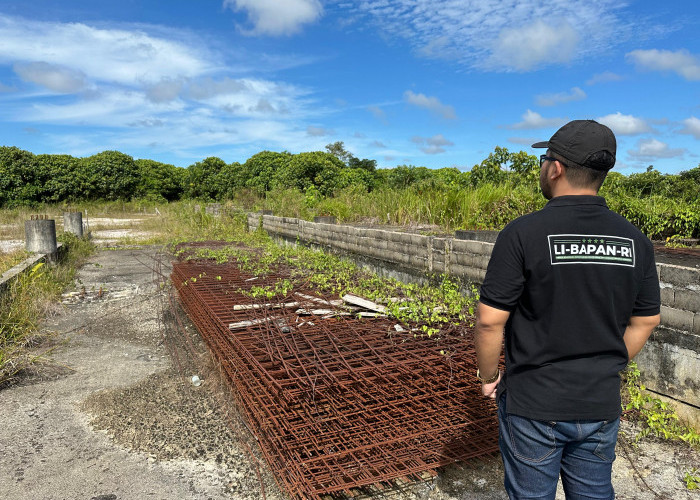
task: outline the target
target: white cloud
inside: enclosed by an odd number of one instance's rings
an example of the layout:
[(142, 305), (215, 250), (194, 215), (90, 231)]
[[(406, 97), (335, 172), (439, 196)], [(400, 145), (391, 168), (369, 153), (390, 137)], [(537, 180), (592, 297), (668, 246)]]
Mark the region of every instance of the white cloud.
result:
[(447, 139), (441, 134), (437, 134), (431, 137), (427, 137), (413, 136), (410, 141), (421, 146), (420, 150), (427, 154), (437, 154), (445, 152), (447, 150), (443, 146), (454, 146), (453, 142)]
[(528, 110), (522, 116), (522, 121), (518, 123), (509, 126), (506, 128), (515, 129), (535, 129), (561, 127), (567, 120), (565, 118), (556, 117), (548, 118), (544, 118), (539, 113)]
[(509, 27), (502, 29), (495, 43), (495, 49), (492, 57), (494, 63), (522, 71), (532, 70), (544, 63), (565, 63), (571, 61), (575, 55), (580, 37), (578, 33), (571, 24), (566, 21), (557, 22), (554, 30), (551, 21), (546, 22), (539, 20), (531, 24), (520, 27)]
[(14, 71), (23, 81), (33, 83), (44, 87), (54, 92), (61, 93), (74, 93), (84, 89), (86, 85), (85, 76), (79, 71), (58, 65), (47, 63), (48, 62), (16, 63), (13, 67)]
[(647, 124), (645, 120), (629, 115), (624, 115), (619, 112), (598, 118), (595, 120), (607, 126), (617, 135), (636, 135), (652, 131), (651, 127)]
[(674, 72), (686, 79), (690, 81), (700, 81), (700, 59), (696, 56), (684, 49), (675, 51), (652, 49), (650, 50), (636, 50), (626, 54), (626, 58), (631, 61), (640, 69), (653, 71)]
[(531, 138), (515, 137), (509, 137), (507, 140), (512, 143), (529, 146), (537, 142), (542, 139)]
[(295, 34), (300, 31), (303, 25), (314, 22), (321, 16), (323, 8), (319, 0), (224, 0), (224, 7), (228, 7), (236, 11), (245, 10), (253, 27), (248, 33), (255, 35), (270, 35), (274, 36)]
[(587, 85), (594, 85), (599, 83), (603, 83), (620, 81), (624, 79), (622, 76), (615, 73), (608, 71), (596, 74), (588, 80), (586, 82)]
[[(42, 22), (0, 15), (0, 71), (12, 66), (24, 81), (17, 78), (16, 87), (14, 95), (4, 100), (0, 115), (4, 121), (39, 126), (47, 124), (85, 127), (79, 137), (70, 130), (44, 134), (46, 144), (64, 152), (83, 155), (106, 149), (142, 148), (147, 151), (161, 151), (187, 158), (211, 152), (210, 147), (241, 145), (253, 148), (308, 150), (323, 148), (319, 138), (309, 135), (306, 128), (311, 117), (316, 122), (329, 111), (314, 101), (310, 90), (283, 82), (251, 77), (232, 79), (233, 69), (225, 63), (224, 56), (208, 48), (204, 42), (191, 34), (163, 27), (140, 25), (114, 29), (103, 23), (99, 28), (77, 23)], [(75, 92), (59, 99), (45, 98), (46, 91), (38, 95), (33, 87), (36, 83), (55, 92)], [(30, 98), (41, 94), (42, 99)]]
[(573, 101), (583, 100), (587, 97), (586, 93), (578, 87), (573, 87), (570, 92), (563, 92), (551, 94), (541, 94), (536, 97), (536, 103), (541, 106), (552, 106)]
[(377, 140), (373, 140), (369, 145), (374, 148), (382, 148), (380, 149), (386, 148), (386, 145), (382, 142)]
[(154, 102), (167, 102), (176, 99), (179, 95), (183, 88), (184, 82), (180, 79), (162, 79), (160, 82), (149, 87), (146, 92), (148, 98)]
[(682, 122), (684, 126), (680, 133), (685, 134), (693, 135), (696, 139), (700, 139), (700, 120), (694, 116), (686, 119)]
[(0, 62), (25, 64), (44, 63), (69, 69), (77, 73), (82, 73), (88, 80), (105, 81), (129, 85), (156, 84), (164, 78), (192, 77), (212, 70), (218, 64), (207, 51), (187, 42), (178, 40), (180, 33), (163, 31), (157, 36), (147, 34), (141, 29), (132, 30), (97, 28), (80, 23), (67, 23), (36, 21), (0, 15)]
[(633, 24), (625, 19), (625, 6), (614, 0), (590, 0), (586, 2), (523, 0), (354, 0), (352, 14), (357, 14), (358, 23), (371, 23), (389, 39), (399, 38), (407, 41), (417, 54), (426, 57), (449, 59), (474, 69), (504, 71), (514, 70), (525, 71), (549, 64), (573, 61), (590, 55), (604, 54), (612, 47), (633, 38), (639, 40), (657, 33), (639, 19)]
[(653, 138), (638, 141), (636, 150), (628, 150), (629, 156), (639, 161), (653, 161), (659, 159), (666, 158), (683, 157), (687, 150), (680, 148), (669, 148), (668, 144)]
[(386, 125), (387, 121), (387, 120), (385, 111), (381, 108), (377, 106), (368, 106), (367, 109), (375, 118), (379, 120)]
[(307, 128), (307, 132), (308, 136), (319, 137), (331, 135), (335, 132), (334, 131), (323, 127), (309, 126)]
[(426, 109), (440, 116), (445, 119), (450, 120), (456, 119), (457, 117), (453, 107), (445, 104), (441, 103), (439, 99), (435, 97), (425, 95), (421, 93), (416, 94), (409, 90), (404, 93), (404, 98), (409, 104)]

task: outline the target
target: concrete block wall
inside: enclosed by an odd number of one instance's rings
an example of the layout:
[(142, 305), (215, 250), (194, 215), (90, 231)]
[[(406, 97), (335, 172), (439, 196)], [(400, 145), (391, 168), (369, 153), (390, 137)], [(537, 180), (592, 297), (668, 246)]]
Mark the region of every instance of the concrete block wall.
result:
[[(390, 268), (403, 276), (419, 278), (431, 274), (443, 274), (466, 279), (475, 284), (482, 284), (493, 246), (491, 242), (420, 235), (335, 224), (314, 223), (297, 219), (257, 214), (248, 214), (249, 229), (253, 230), (261, 226), (273, 237), (321, 247), (365, 261), (370, 260), (377, 266)], [(700, 428), (700, 269), (658, 263), (657, 268), (661, 285), (661, 324), (655, 331), (646, 346), (636, 359), (649, 389), (682, 403), (679, 413)]]
[(254, 230), (260, 227), (273, 236), (293, 242), (298, 240), (304, 243), (328, 248), (333, 251), (364, 257), (383, 262), (400, 270), (420, 276), (428, 274), (447, 274), (479, 283), (483, 280), (493, 243), (428, 236), (344, 225), (317, 223), (296, 219), (257, 214), (248, 214), (249, 229)]
[(656, 329), (636, 360), (643, 374), (645, 385), (650, 389), (670, 399), (684, 403), (676, 406), (680, 417), (700, 428), (700, 269), (660, 263), (657, 266), (661, 289), (661, 325)]

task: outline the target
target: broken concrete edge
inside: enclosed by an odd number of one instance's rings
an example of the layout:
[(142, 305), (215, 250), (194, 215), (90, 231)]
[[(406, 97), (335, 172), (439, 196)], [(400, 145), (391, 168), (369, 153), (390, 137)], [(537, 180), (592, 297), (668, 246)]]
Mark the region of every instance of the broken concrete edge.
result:
[[(249, 231), (263, 229), (280, 244), (300, 244), (350, 258), (362, 267), (369, 269), (381, 276), (394, 278), (400, 281), (425, 283), (444, 274), (478, 285), (483, 282), (493, 243), (483, 241), (424, 236), (392, 231), (355, 227), (350, 225), (317, 223), (291, 218), (248, 213)], [(673, 368), (666, 375), (676, 380), (685, 382), (685, 365), (694, 363), (698, 355), (697, 339), (700, 332), (700, 270), (671, 264), (657, 263), (661, 283), (662, 301), (662, 325), (657, 328), (646, 350), (651, 356), (640, 356), (638, 363), (648, 388), (672, 398), (680, 405), (688, 405), (680, 412), (695, 411), (700, 393), (700, 383), (693, 384), (692, 394), (679, 394), (661, 380), (662, 365)], [(652, 351), (660, 353), (661, 359), (653, 359)], [(463, 291), (469, 293), (469, 285), (461, 287)]]
[(0, 293), (4, 292), (16, 278), (40, 262), (50, 262), (55, 260), (62, 252), (64, 247), (64, 243), (58, 243), (56, 252), (50, 253), (36, 253), (30, 256), (21, 262), (0, 275)]

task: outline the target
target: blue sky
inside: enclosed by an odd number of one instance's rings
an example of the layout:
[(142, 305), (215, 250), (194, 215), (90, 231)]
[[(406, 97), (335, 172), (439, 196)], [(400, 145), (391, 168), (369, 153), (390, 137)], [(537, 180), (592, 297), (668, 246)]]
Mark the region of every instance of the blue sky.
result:
[(0, 143), (39, 153), (66, 153), (81, 157), (109, 149), (185, 167), (210, 155), (241, 162), (261, 150), (300, 152), (323, 149), (326, 144), (341, 140), (356, 157), (376, 159), (382, 168), (403, 164), (470, 169), (497, 146), (539, 154), (530, 143), (549, 138), (558, 127), (570, 119), (594, 118), (610, 126), (618, 137), (617, 171), (627, 174), (641, 171), (651, 164), (663, 172), (676, 173), (700, 164), (700, 3), (693, 1), (672, 2), (591, 0), (229, 0), (111, 1), (2, 0), (0, 10)]

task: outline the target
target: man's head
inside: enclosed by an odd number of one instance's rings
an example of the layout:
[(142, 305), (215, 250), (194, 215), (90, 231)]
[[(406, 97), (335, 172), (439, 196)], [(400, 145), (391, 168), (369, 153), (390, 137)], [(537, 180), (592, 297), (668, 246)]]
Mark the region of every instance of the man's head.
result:
[(561, 127), (548, 141), (544, 141), (533, 144), (533, 148), (547, 148), (547, 155), (548, 159), (542, 162), (540, 181), (543, 193), (548, 199), (552, 197), (552, 187), (550, 183), (548, 173), (552, 162), (556, 161), (564, 167), (567, 181), (573, 188), (593, 189), (596, 193), (604, 181), (608, 171), (615, 165), (616, 145), (616, 140), (612, 131), (607, 127), (592, 120), (574, 120)]

